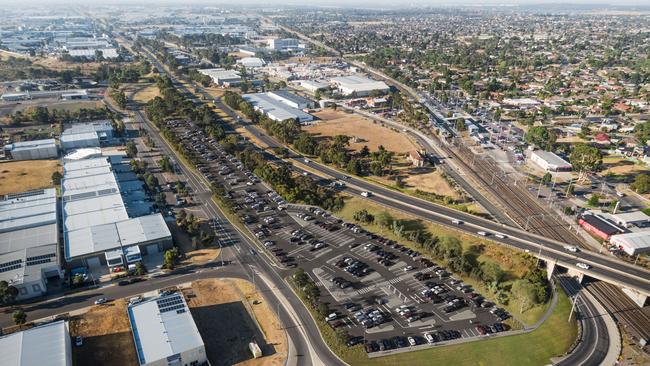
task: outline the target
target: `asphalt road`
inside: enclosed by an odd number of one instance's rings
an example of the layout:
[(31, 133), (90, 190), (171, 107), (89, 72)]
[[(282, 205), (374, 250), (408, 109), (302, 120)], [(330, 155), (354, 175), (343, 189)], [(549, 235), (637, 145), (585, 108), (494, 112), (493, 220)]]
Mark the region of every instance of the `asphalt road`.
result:
[(581, 338), (571, 354), (556, 364), (558, 365), (575, 366), (598, 365), (602, 364), (607, 355), (610, 342), (610, 336), (604, 321), (588, 297), (580, 294), (582, 287), (575, 279), (563, 276), (558, 278), (560, 283), (571, 297), (577, 296), (576, 309), (575, 315), (581, 324), (582, 330)]
[[(567, 267), (575, 267), (575, 263), (580, 262), (590, 263), (593, 267), (585, 273), (599, 279), (620, 284), (623, 283), (637, 290), (650, 294), (650, 272), (643, 269), (597, 253), (583, 250), (577, 253), (568, 252), (563, 248), (566, 244), (533, 234), (518, 229), (439, 205), (370, 183), (362, 179), (349, 176), (335, 169), (310, 161), (309, 165), (311, 169), (346, 183), (345, 191), (359, 196), (363, 190), (373, 194), (368, 199), (382, 205), (402, 211), (429, 221), (452, 227), (475, 235), (479, 230), (494, 234), (499, 232), (506, 238), (498, 238), (491, 234), (490, 239), (523, 250), (527, 250), (532, 254), (537, 255), (546, 260), (556, 261)], [(245, 125), (249, 132), (269, 146), (280, 146), (276, 140), (259, 131), (255, 126)], [(305, 164), (304, 156), (291, 156), (294, 162)], [(460, 220), (465, 224), (459, 225), (452, 225), (452, 219)], [(216, 105), (228, 111), (228, 108), (222, 105)]]
[[(210, 217), (219, 219), (222, 225), (244, 249), (236, 254), (242, 267), (247, 266), (252, 266), (271, 281), (273, 287), (281, 292), (297, 315), (300, 322), (296, 328), (288, 327), (287, 331), (295, 345), (299, 355), (310, 354), (299, 361), (301, 365), (319, 364), (311, 359), (318, 359), (327, 365), (338, 365), (343, 364), (330, 350), (321, 337), (318, 329), (311, 315), (300, 300), (287, 285), (283, 277), (287, 275), (288, 271), (281, 271), (275, 268), (255, 254), (251, 254), (253, 249), (257, 252), (258, 248), (254, 242), (231, 225), (214, 202), (210, 199), (211, 194), (204, 195), (198, 194), (197, 198), (202, 199), (206, 212)], [(176, 161), (182, 162), (160, 135), (157, 129), (153, 128), (140, 112), (136, 110), (135, 115), (138, 120), (143, 122), (150, 136), (156, 140), (157, 146), (163, 150), (166, 155), (176, 157)], [(179, 164), (193, 192), (205, 192), (207, 188), (203, 181), (183, 164)], [(284, 324), (293, 324), (295, 321), (285, 322), (289, 319), (285, 308), (284, 316), (280, 316)], [(312, 349), (315, 354), (310, 355)]]

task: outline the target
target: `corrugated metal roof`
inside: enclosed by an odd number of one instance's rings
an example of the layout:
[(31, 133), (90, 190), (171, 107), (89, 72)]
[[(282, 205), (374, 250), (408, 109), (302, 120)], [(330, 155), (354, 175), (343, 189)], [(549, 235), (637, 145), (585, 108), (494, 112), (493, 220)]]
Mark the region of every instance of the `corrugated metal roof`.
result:
[(141, 303), (129, 306), (128, 311), (140, 364), (149, 363), (191, 350), (198, 348), (204, 348), (204, 344), (184, 298), (181, 294), (176, 293), (151, 299)]
[(0, 365), (7, 366), (72, 366), (70, 339), (67, 322), (62, 321), (58, 321), (19, 332), (8, 335), (0, 338)]

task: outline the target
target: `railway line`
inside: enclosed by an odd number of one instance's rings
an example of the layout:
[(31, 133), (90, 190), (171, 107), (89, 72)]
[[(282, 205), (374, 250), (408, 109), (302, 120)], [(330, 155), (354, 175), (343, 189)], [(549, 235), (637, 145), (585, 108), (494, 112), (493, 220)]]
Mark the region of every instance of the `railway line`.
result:
[(599, 300), (617, 321), (621, 327), (627, 331), (630, 335), (638, 340), (644, 340), (647, 342), (650, 338), (650, 307), (639, 308), (622, 290), (605, 282), (600, 281), (596, 282), (589, 282), (585, 283), (586, 289)]
[[(582, 241), (547, 210), (539, 205), (523, 188), (513, 186), (497, 173), (501, 170), (490, 158), (482, 159), (477, 163), (476, 154), (462, 143), (457, 145), (455, 149), (446, 147), (446, 152), (455, 157), (456, 162), (464, 166), (464, 170), (473, 172), (476, 179), (480, 181), (485, 189), (489, 191), (491, 195), (499, 200), (502, 206), (508, 208), (508, 216), (521, 227), (543, 236), (570, 244), (582, 246)], [(475, 163), (469, 165), (468, 160)]]

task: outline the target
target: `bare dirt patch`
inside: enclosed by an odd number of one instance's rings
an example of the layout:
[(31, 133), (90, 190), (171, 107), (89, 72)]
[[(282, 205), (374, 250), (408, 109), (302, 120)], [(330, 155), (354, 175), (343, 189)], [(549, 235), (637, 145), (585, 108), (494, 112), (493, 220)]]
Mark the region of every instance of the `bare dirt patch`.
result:
[(29, 190), (40, 189), (53, 186), (51, 176), (56, 171), (62, 172), (62, 168), (58, 160), (33, 160), (31, 161), (18, 161), (4, 162), (0, 163), (0, 195), (11, 193), (23, 192)]
[[(187, 299), (190, 309), (206, 347), (207, 356), (212, 365), (278, 366), (284, 365), (287, 355), (287, 347), (285, 334), (275, 314), (270, 306), (248, 281), (236, 279), (226, 279), (224, 280), (203, 280), (192, 283), (192, 287), (183, 291)], [(254, 360), (248, 348), (248, 343), (255, 337), (263, 352), (264, 356)]]
[(453, 189), (453, 188), (444, 178), (439, 170), (435, 170), (431, 171), (431, 169), (425, 170), (421, 173), (416, 169), (411, 169), (405, 180), (405, 182), (408, 187), (438, 194), (450, 197), (454, 199), (459, 199), (461, 198), (457, 191)]
[(611, 156), (603, 158), (603, 169), (600, 174), (604, 176), (612, 174), (617, 175), (636, 175), (642, 173), (648, 173), (649, 169), (648, 169), (647, 165), (628, 160), (622, 157)]
[(82, 73), (86, 74), (97, 71), (101, 65), (101, 63), (95, 62), (68, 62), (62, 61), (56, 57), (49, 57), (47, 58), (40, 58), (35, 60), (34, 64), (43, 66), (49, 69), (58, 71), (71, 70), (75, 69), (79, 67)]
[(379, 123), (370, 120), (361, 116), (331, 109), (326, 109), (312, 114), (322, 120), (318, 123), (304, 128), (307, 132), (318, 135), (331, 137), (337, 135), (346, 135), (353, 138), (350, 142), (350, 148), (359, 151), (366, 144), (371, 151), (376, 151), (381, 144), (388, 150), (399, 153), (404, 153), (418, 148), (406, 135), (388, 127), (384, 127)]
[(87, 312), (70, 320), (70, 332), (72, 337), (83, 336), (84, 345), (80, 347), (73, 346), (73, 364), (78, 365), (111, 366), (109, 365), (138, 366), (138, 361), (126, 309), (126, 302), (122, 300), (116, 300), (100, 306), (94, 306)]
[(137, 102), (144, 103), (145, 103), (154, 98), (160, 95), (158, 87), (155, 85), (150, 85), (140, 90), (133, 95), (133, 100)]

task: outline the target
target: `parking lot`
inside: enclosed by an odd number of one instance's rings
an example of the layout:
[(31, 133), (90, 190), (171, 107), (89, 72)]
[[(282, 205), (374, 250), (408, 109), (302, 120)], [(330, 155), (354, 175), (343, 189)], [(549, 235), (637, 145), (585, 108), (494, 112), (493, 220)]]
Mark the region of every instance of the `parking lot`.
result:
[(226, 189), (226, 196), (234, 202), (234, 210), (257, 238), (266, 253), (254, 253), (266, 256), (282, 269), (301, 267), (321, 289), (322, 301), (329, 304), (331, 312), (326, 321), (334, 328), (345, 328), (350, 335), (349, 346), (364, 342), (368, 353), (424, 344), (443, 344), (450, 340), (484, 336), (508, 330), (501, 322), (510, 316), (442, 268), (419, 253), (392, 241), (367, 232), (352, 223), (347, 223), (318, 208), (287, 204), (278, 194), (266, 186), (235, 157), (225, 152), (220, 145), (188, 122), (171, 120), (168, 125), (181, 139), (185, 149), (193, 152), (198, 160), (197, 169), (209, 181)]

